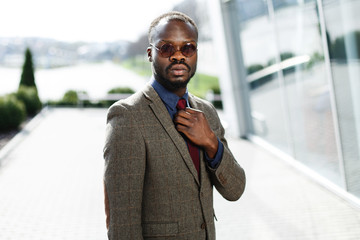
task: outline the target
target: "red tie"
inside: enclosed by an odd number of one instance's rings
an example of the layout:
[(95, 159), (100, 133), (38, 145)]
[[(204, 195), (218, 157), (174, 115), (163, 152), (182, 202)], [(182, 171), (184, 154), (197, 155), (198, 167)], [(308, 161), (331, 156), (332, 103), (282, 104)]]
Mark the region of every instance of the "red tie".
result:
[[(199, 160), (200, 162), (199, 155), (199, 150), (197, 146), (195, 145), (188, 139), (183, 135), (183, 136), (186, 141), (190, 155), (192, 159), (196, 169), (199, 175)], [(176, 108), (179, 110), (185, 110), (186, 106), (186, 100), (182, 98), (178, 101)]]

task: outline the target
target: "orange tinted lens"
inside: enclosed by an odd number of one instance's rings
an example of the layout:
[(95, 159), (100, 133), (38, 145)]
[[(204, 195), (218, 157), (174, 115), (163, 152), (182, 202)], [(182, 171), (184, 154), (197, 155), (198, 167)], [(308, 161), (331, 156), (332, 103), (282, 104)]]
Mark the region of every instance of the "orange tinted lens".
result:
[(163, 45), (160, 48), (160, 52), (161, 56), (166, 58), (171, 56), (175, 53), (175, 49), (173, 45), (169, 43), (167, 43)]
[(191, 43), (188, 43), (184, 45), (181, 49), (182, 54), (187, 57), (190, 57), (195, 54), (195, 53), (197, 49), (195, 45)]

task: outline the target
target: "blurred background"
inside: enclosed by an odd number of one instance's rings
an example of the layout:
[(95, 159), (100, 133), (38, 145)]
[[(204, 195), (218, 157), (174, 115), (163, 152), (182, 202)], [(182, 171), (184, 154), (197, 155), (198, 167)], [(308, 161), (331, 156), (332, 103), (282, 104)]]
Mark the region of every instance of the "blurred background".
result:
[[(184, 12), (194, 19), (199, 28), (198, 71), (188, 86), (191, 93), (214, 103), (230, 138), (248, 142), (286, 162), (334, 194), (356, 206), (357, 214), (360, 203), (360, 0), (173, 0), (131, 1), (99, 0), (76, 1), (14, 0), (1, 3), (0, 20), (0, 147), (5, 146), (32, 118), (46, 109), (63, 107), (98, 109), (105, 115), (106, 108), (116, 100), (141, 89), (151, 76), (151, 69), (145, 53), (148, 46), (147, 33), (150, 22), (161, 13), (171, 10)], [(281, 239), (268, 237), (252, 238), (245, 239)], [(360, 217), (355, 227), (359, 228)], [(322, 239), (318, 238), (298, 238), (303, 239)]]
[[(205, 1), (182, 1), (178, 0), (164, 1), (135, 1), (124, 4), (117, 1), (107, 0), (103, 2), (95, 1), (67, 1), (57, 4), (39, 0), (32, 2), (18, 0), (7, 3), (1, 11), (0, 54), (1, 73), (2, 84), (0, 90), (0, 94), (5, 94), (17, 89), (26, 48), (30, 48), (36, 70), (36, 80), (39, 96), (44, 102), (61, 99), (66, 91), (71, 90), (86, 92), (93, 99), (100, 99), (112, 88), (125, 84), (132, 88), (136, 89), (144, 84), (119, 76), (122, 68), (130, 69), (143, 77), (147, 80), (151, 74), (150, 65), (145, 54), (148, 46), (147, 33), (151, 21), (160, 14), (170, 10), (176, 10), (189, 13), (202, 28), (200, 39), (205, 44), (200, 48), (206, 53), (210, 48), (211, 34)], [(215, 90), (219, 90), (218, 80), (212, 67), (204, 63), (200, 63), (205, 69), (198, 74), (204, 79), (196, 82), (209, 82)], [(199, 83), (197, 87), (192, 89), (204, 98), (207, 88)], [(204, 59), (210, 59), (213, 66), (215, 61), (213, 56), (203, 55)]]

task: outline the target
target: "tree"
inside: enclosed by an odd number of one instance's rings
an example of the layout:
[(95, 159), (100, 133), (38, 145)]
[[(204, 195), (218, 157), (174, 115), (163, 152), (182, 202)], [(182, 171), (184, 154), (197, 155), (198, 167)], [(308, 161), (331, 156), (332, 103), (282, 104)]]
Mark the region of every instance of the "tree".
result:
[(36, 88), (34, 72), (34, 69), (32, 59), (32, 54), (29, 48), (27, 48), (25, 52), (25, 63), (24, 61), (21, 77), (20, 84), (19, 88), (21, 86), (35, 87)]

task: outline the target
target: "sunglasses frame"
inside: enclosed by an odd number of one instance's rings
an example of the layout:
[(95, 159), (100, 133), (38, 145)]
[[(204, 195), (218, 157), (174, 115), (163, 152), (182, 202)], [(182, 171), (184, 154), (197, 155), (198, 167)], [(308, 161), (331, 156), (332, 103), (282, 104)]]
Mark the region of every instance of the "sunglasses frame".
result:
[[(172, 56), (178, 51), (180, 51), (182, 54), (183, 55), (188, 58), (192, 57), (197, 51), (198, 50), (197, 45), (194, 44), (190, 42), (189, 42), (182, 45), (179, 50), (176, 50), (175, 46), (171, 43), (166, 43), (160, 46), (162, 47), (159, 48), (154, 45), (156, 44), (150, 43), (150, 46), (154, 47), (159, 53), (161, 57), (166, 58), (168, 58)], [(189, 55), (185, 55), (183, 51), (183, 48), (187, 45), (191, 45), (195, 47), (193, 54)], [(161, 49), (161, 48), (166, 45), (168, 45), (172, 46), (173, 50), (172, 54), (168, 55), (170, 56), (166, 55), (164, 57), (164, 53)]]

